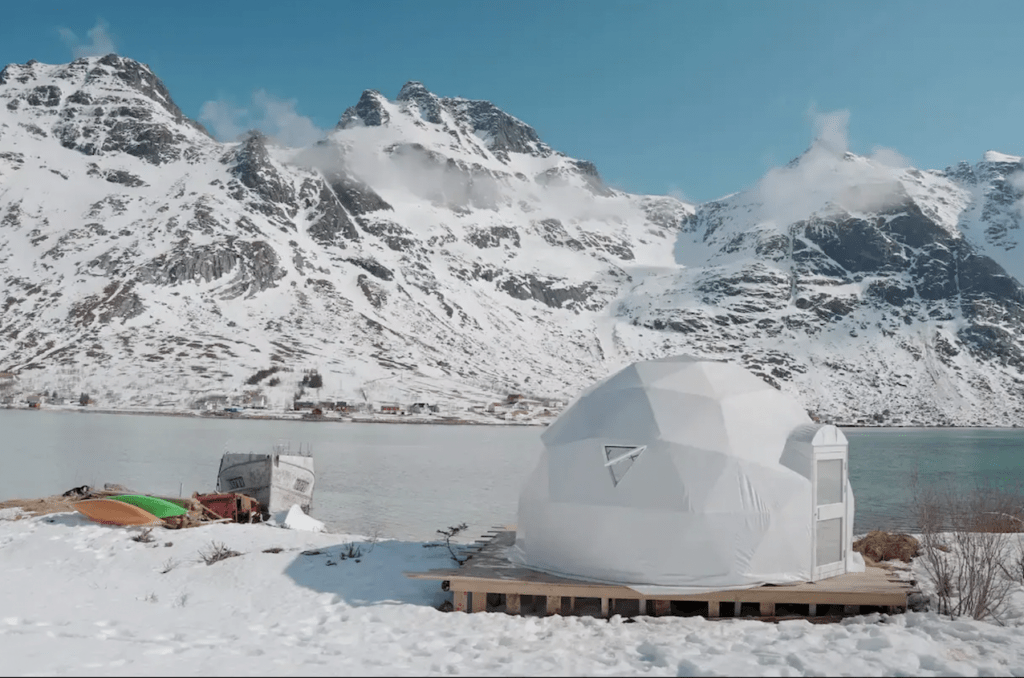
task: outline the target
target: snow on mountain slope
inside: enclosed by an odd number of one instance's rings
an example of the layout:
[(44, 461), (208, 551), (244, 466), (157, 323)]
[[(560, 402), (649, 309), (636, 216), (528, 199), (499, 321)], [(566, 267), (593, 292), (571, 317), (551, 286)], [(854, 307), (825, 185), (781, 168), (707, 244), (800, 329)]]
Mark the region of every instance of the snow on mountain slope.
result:
[(739, 361), (802, 398), (812, 412), (843, 422), (964, 425), (1021, 423), (1024, 412), (1024, 289), (1019, 282), (1024, 257), (1015, 248), (1021, 233), (1020, 191), (1009, 178), (1022, 171), (1020, 159), (989, 154), (978, 164), (935, 173), (890, 166), (817, 143), (796, 161), (769, 173), (752, 190), (700, 206), (680, 234), (675, 253), (684, 268), (662, 279), (646, 280), (621, 302), (620, 313), (642, 327), (671, 330), (685, 336), (688, 349)]
[(109, 406), (163, 402), (185, 405), (203, 396), (262, 388), (275, 408), (291, 405), (304, 369), (318, 368), (325, 383), (317, 398), (434, 401), (460, 406), (487, 402), (512, 391), (563, 399), (629, 361), (682, 352), (735, 360), (800, 398), (821, 417), (842, 423), (1024, 424), (1024, 303), (1020, 249), (1024, 171), (1020, 158), (989, 152), (979, 164), (923, 172), (886, 157), (861, 158), (834, 144), (816, 143), (800, 158), (767, 174), (754, 189), (695, 207), (667, 197), (630, 195), (605, 185), (593, 164), (567, 157), (546, 145), (531, 127), (487, 102), (435, 96), (419, 82), (406, 83), (394, 101), (369, 89), (323, 140), (307, 148), (285, 148), (255, 132), (234, 143), (219, 143), (181, 113), (148, 67), (113, 55), (60, 65), (9, 65), (0, 75), (0, 371), (18, 371), (23, 388), (85, 392)]
[[(35, 63), (8, 66), (0, 77), (0, 269), (3, 287), (0, 362), (39, 389), (70, 383), (114, 403), (167, 401), (185, 404), (198, 393), (237, 392), (258, 369), (321, 370), (327, 393), (343, 398), (485, 401), (508, 389), (562, 398), (604, 371), (591, 321), (625, 277), (621, 264), (637, 259), (670, 264), (674, 231), (692, 208), (673, 199), (627, 195), (604, 187), (593, 166), (555, 153), (540, 142), (531, 128), (484, 102), (438, 99), (411, 82), (396, 103), (368, 91), (329, 138), (307, 150), (280, 149), (256, 133), (237, 143), (221, 145), (181, 114), (147, 67), (113, 55), (54, 66)], [(301, 375), (293, 375), (272, 392), (274, 406), (289, 404)]]

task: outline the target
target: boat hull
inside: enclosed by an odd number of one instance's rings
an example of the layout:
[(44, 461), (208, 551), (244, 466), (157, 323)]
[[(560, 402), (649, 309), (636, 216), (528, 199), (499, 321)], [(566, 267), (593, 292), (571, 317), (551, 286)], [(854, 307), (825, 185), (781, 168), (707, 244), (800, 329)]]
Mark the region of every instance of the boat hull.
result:
[(226, 453), (222, 457), (218, 477), (217, 487), (219, 492), (233, 492), (243, 494), (257, 500), (268, 515), (284, 511), (297, 504), (308, 514), (311, 509), (315, 477), (312, 457), (303, 455)]
[(160, 519), (139, 506), (107, 498), (82, 500), (72, 505), (80, 513), (95, 522), (108, 525), (129, 526), (158, 526), (164, 524)]

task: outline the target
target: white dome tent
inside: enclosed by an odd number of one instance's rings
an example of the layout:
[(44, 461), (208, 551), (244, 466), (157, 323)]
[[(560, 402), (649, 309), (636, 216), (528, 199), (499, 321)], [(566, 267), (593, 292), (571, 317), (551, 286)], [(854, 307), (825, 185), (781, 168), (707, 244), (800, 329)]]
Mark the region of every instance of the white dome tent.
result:
[(542, 434), (545, 450), (521, 492), (513, 561), (533, 569), (572, 578), (627, 585), (642, 592), (721, 590), (812, 580), (863, 569), (850, 548), (854, 499), (846, 477), (846, 438), (833, 426), (815, 425), (798, 402), (736, 365), (681, 356), (633, 364), (585, 390)]

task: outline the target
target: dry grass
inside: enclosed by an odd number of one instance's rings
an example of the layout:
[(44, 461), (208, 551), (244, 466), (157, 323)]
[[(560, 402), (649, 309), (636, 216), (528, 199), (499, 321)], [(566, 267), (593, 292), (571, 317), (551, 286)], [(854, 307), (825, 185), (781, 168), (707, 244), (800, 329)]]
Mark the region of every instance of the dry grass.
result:
[(908, 564), (919, 552), (919, 541), (913, 536), (906, 534), (895, 534), (876, 530), (853, 543), (853, 550), (861, 553), (864, 557), (866, 562), (876, 564), (886, 561), (898, 560)]
[(66, 497), (57, 495), (39, 499), (13, 499), (0, 502), (0, 509), (13, 508), (21, 508), (25, 513), (21, 517), (28, 517), (75, 511), (73, 504), (79, 501), (82, 497)]
[(153, 528), (149, 527), (151, 528), (146, 528), (131, 538), (131, 540), (136, 542), (143, 543), (150, 543), (154, 541), (152, 534), (151, 535)]
[(222, 543), (211, 541), (210, 545), (205, 549), (200, 551), (199, 554), (202, 561), (210, 565), (225, 559), (242, 555), (241, 553), (228, 548)]

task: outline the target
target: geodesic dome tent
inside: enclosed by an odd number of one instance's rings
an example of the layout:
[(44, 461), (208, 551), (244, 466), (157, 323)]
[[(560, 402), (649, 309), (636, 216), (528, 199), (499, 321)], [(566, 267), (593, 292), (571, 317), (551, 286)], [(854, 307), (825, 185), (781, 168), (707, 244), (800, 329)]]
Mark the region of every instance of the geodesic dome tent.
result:
[[(531, 568), (578, 579), (629, 585), (637, 589), (728, 589), (811, 580), (858, 568), (849, 547), (854, 501), (846, 476), (846, 439), (836, 427), (815, 425), (798, 402), (737, 365), (684, 356), (634, 363), (584, 391), (541, 435), (545, 450), (521, 491), (516, 540), (510, 559)], [(824, 495), (817, 489), (817, 462), (822, 453), (841, 460), (839, 476), (829, 465), (826, 482), (840, 482), (838, 496), (831, 485)], [(830, 521), (839, 516), (839, 537), (832, 522), (820, 530), (818, 496), (830, 502), (824, 514)]]

